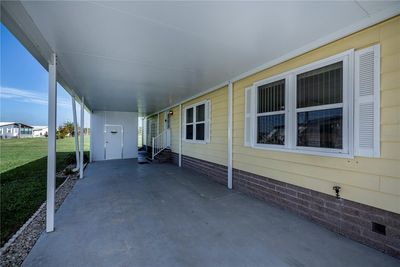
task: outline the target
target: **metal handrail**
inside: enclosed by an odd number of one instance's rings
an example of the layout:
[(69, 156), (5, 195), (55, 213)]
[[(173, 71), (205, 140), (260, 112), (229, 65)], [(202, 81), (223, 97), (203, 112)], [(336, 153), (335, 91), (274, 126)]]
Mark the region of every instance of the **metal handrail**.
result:
[(167, 147), (166, 145), (166, 141), (164, 137), (166, 136), (166, 131), (168, 131), (168, 128), (161, 133), (155, 137), (152, 137), (152, 160), (154, 160), (155, 156), (161, 152)]

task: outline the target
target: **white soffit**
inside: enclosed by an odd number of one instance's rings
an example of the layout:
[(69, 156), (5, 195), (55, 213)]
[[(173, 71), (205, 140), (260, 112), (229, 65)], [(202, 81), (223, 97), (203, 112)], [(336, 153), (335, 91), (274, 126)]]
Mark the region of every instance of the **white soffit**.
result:
[(325, 38), (341, 38), (340, 33), (345, 34), (345, 29), (357, 30), (375, 17), (381, 20), (399, 13), (400, 1), (358, 2), (353, 1), (289, 2), (145, 2), (45, 1), (41, 2), (23, 1), (23, 6), (48, 44), (58, 57), (58, 61), (62, 66), (62, 75), (66, 81), (79, 96), (84, 96), (89, 107), (94, 110), (137, 111), (143, 114), (148, 114), (172, 105), (224, 82), (264, 64), (275, 60)]

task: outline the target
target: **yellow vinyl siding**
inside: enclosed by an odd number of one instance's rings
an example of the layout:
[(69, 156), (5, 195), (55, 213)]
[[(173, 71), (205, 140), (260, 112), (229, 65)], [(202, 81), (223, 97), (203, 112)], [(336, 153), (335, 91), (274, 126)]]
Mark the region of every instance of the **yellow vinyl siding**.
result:
[(182, 113), (185, 107), (195, 104), (204, 100), (209, 100), (211, 104), (210, 107), (210, 143), (204, 144), (196, 144), (182, 141), (182, 154), (223, 165), (227, 166), (227, 121), (228, 117), (227, 110), (227, 86), (195, 99), (194, 99), (182, 105)]
[[(333, 195), (332, 186), (338, 184), (342, 186), (342, 197), (351, 200), (395, 212), (400, 213), (400, 72), (400, 16), (344, 38), (255, 74), (234, 83), (233, 114), (234, 129), (233, 134), (233, 167), (239, 169), (315, 190)], [(350, 49), (361, 49), (377, 43), (381, 43), (381, 158), (372, 158), (356, 157), (352, 159), (337, 158), (254, 149), (243, 146), (244, 138), (244, 89), (255, 82)]]
[[(185, 107), (192, 105), (205, 100), (209, 100), (211, 104), (210, 107), (210, 142), (206, 144), (200, 144), (187, 142), (182, 139), (182, 154), (185, 155), (216, 163), (227, 166), (227, 117), (228, 119), (227, 110), (227, 87), (223, 87), (210, 93), (182, 104), (182, 115), (183, 115)], [(174, 114), (171, 118), (171, 148), (173, 152), (178, 153), (179, 151), (179, 106), (173, 107)], [(182, 119), (182, 124), (183, 123), (183, 116)]]
[(164, 130), (164, 112), (160, 112), (162, 113), (159, 113), (159, 130), (158, 134), (161, 134)]
[(170, 125), (171, 137), (170, 135), (171, 141), (171, 150), (176, 153), (179, 153), (179, 115), (180, 117), (179, 110), (179, 106), (175, 106), (177, 107), (172, 108), (173, 114), (170, 118)]
[[(394, 212), (400, 213), (400, 16), (361, 31), (250, 76), (238, 81), (233, 84), (233, 168), (246, 171), (332, 195), (334, 194), (332, 187), (339, 184), (342, 188), (341, 197)], [(379, 43), (381, 46), (381, 158), (356, 157), (351, 159), (324, 156), (320, 156), (249, 148), (244, 146), (244, 89), (255, 82), (339, 53), (353, 48), (358, 50)], [(211, 135), (209, 144), (195, 144), (182, 141), (182, 154), (227, 166), (227, 86), (182, 104), (182, 113), (185, 107), (207, 99), (211, 101)], [(171, 146), (173, 151), (179, 153), (179, 105), (172, 109), (174, 114), (171, 118)]]

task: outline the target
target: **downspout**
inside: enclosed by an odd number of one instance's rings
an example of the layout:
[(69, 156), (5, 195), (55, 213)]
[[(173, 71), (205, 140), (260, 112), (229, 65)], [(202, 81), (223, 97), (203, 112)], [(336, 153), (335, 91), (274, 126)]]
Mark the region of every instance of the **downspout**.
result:
[(232, 104), (233, 98), (233, 86), (232, 82), (229, 82), (228, 87), (228, 163), (227, 161), (228, 169), (228, 188), (232, 190), (232, 114), (233, 102)]

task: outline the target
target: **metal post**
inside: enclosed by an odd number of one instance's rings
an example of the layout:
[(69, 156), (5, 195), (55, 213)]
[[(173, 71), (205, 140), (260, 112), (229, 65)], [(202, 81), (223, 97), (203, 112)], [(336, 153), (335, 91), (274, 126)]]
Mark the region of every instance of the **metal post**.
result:
[(179, 167), (183, 166), (182, 165), (182, 104), (180, 104), (179, 107)]
[[(93, 142), (90, 142), (89, 151), (89, 156), (90, 154), (89, 161), (91, 164), (93, 161)], [(90, 129), (93, 129), (92, 125), (92, 121), (91, 117), (93, 112), (91, 111), (89, 112), (90, 118)], [(88, 131), (91, 133), (89, 133), (90, 139), (88, 140), (92, 140), (92, 134), (91, 136), (92, 131)]]
[(80, 164), (79, 153), (79, 143), (78, 134), (77, 119), (76, 108), (76, 104), (75, 97), (71, 96), (72, 107), (73, 113), (73, 117), (74, 133), (76, 158), (76, 167), (75, 171), (79, 169)]
[(80, 136), (81, 140), (80, 141), (80, 179), (84, 178), (83, 177), (84, 161), (84, 97), (82, 97), (81, 106), (81, 119), (80, 128), (81, 126)]
[(142, 124), (141, 131), (142, 137), (141, 135), (142, 139), (142, 149), (144, 146), (144, 119), (142, 116)]
[(54, 231), (54, 223), (55, 201), (55, 188), (56, 166), (56, 130), (57, 106), (57, 90), (56, 86), (57, 82), (56, 77), (56, 56), (57, 55), (53, 54), (48, 70), (49, 74), (48, 102), (48, 148), (47, 171), (47, 191), (46, 214), (46, 232), (50, 232)]
[(228, 89), (228, 188), (232, 190), (232, 109), (233, 91), (233, 86), (232, 82), (229, 82)]

